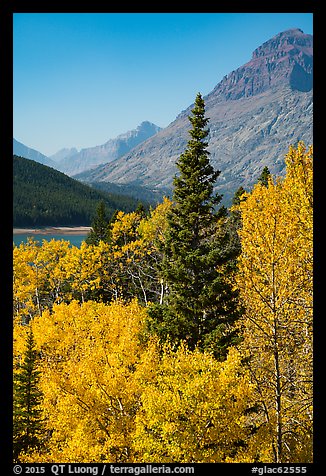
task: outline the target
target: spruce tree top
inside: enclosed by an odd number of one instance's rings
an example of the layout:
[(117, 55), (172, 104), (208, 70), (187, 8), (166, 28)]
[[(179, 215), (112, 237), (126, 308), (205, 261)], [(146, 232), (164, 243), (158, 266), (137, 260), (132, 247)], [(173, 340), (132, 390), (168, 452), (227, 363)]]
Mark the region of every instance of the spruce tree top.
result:
[[(221, 171), (215, 171), (209, 161), (209, 153), (207, 149), (208, 144), (205, 140), (210, 131), (206, 127), (210, 118), (205, 118), (205, 106), (204, 101), (200, 93), (198, 93), (192, 111), (192, 115), (188, 117), (193, 127), (189, 132), (191, 138), (188, 142), (186, 150), (180, 157), (176, 164), (181, 175), (174, 177), (174, 192), (173, 197), (177, 208), (182, 208), (186, 214), (191, 209), (202, 215), (210, 214), (214, 205), (219, 203), (222, 197), (213, 195), (214, 184)], [(189, 206), (185, 206), (187, 202)]]
[[(189, 119), (193, 127), (189, 132), (191, 136), (186, 149), (177, 162), (180, 174), (174, 178), (173, 206), (168, 215), (168, 226), (165, 237), (164, 256), (162, 266), (163, 274), (170, 287), (170, 302), (173, 294), (183, 293), (178, 289), (186, 287), (193, 297), (197, 295), (203, 285), (207, 288), (208, 271), (211, 270), (215, 280), (216, 252), (212, 239), (217, 225), (217, 213), (214, 207), (221, 200), (221, 196), (216, 196), (213, 192), (214, 184), (220, 172), (214, 170), (210, 163), (206, 139), (208, 132), (206, 128), (209, 119), (205, 117), (205, 107), (203, 97), (198, 93)], [(189, 283), (194, 277), (194, 282)], [(211, 267), (209, 260), (213, 263)]]
[(197, 94), (192, 113), (189, 117), (192, 127), (189, 133), (191, 137), (184, 152), (176, 163), (180, 174), (174, 178), (173, 206), (168, 215), (161, 267), (162, 278), (168, 289), (163, 299), (163, 306), (152, 314), (156, 320), (157, 333), (164, 338), (171, 336), (177, 339), (185, 339), (191, 348), (197, 345), (212, 346), (214, 341), (217, 347), (223, 349), (216, 352), (224, 355), (224, 350), (232, 337), (227, 329), (237, 317), (238, 307), (232, 286), (224, 276), (229, 259), (229, 244), (227, 232), (222, 230), (221, 207), (218, 211), (214, 208), (221, 200), (221, 195), (214, 194), (214, 184), (220, 172), (214, 170), (209, 160), (208, 144), (205, 139), (208, 135), (207, 124), (209, 119), (205, 117), (205, 105), (201, 95)]
[(98, 245), (100, 241), (108, 242), (108, 221), (105, 203), (103, 199), (97, 204), (96, 214), (94, 218), (92, 223), (92, 227), (86, 239), (86, 243), (90, 245)]
[(268, 187), (269, 177), (270, 179), (271, 174), (267, 166), (266, 165), (263, 169), (261, 174), (257, 182), (266, 187)]

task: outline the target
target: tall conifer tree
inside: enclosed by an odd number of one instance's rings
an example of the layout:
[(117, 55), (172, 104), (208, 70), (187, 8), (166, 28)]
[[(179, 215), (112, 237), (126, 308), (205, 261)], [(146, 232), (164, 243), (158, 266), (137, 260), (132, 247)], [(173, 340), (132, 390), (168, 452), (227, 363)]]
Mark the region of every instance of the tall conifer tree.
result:
[(86, 239), (86, 243), (92, 245), (98, 245), (100, 241), (108, 242), (109, 233), (108, 222), (109, 222), (106, 210), (105, 203), (102, 199), (97, 205), (96, 214), (92, 223), (92, 228), (89, 233)]
[(227, 234), (223, 228), (226, 216), (226, 210), (223, 206), (216, 212), (216, 206), (220, 203), (222, 196), (213, 194), (214, 184), (220, 172), (214, 170), (210, 162), (206, 139), (209, 132), (206, 128), (209, 119), (205, 117), (205, 105), (202, 96), (198, 93), (189, 119), (193, 128), (189, 131), (191, 138), (185, 151), (180, 157), (177, 164), (180, 174), (174, 178), (174, 205), (168, 217), (168, 225), (164, 250), (164, 256), (161, 270), (163, 279), (167, 284), (168, 292), (165, 297), (163, 306), (157, 306), (150, 311), (156, 332), (164, 338), (171, 337), (178, 339), (186, 339), (190, 347), (212, 345), (218, 355), (225, 356), (225, 350), (233, 334), (230, 325), (236, 317), (236, 297), (224, 275), (231, 257), (227, 249)]
[(265, 166), (262, 171), (260, 176), (258, 179), (258, 183), (266, 187), (268, 186), (268, 182), (271, 176), (270, 172), (267, 166)]
[(42, 401), (42, 394), (38, 385), (40, 377), (40, 373), (37, 369), (37, 352), (34, 346), (34, 338), (31, 329), (27, 337), (27, 347), (21, 363), (17, 367), (14, 377), (14, 386), (13, 393), (14, 397), (13, 414), (13, 452), (14, 460), (19, 460), (19, 454), (33, 449), (40, 448), (43, 437), (43, 425), (40, 405)]

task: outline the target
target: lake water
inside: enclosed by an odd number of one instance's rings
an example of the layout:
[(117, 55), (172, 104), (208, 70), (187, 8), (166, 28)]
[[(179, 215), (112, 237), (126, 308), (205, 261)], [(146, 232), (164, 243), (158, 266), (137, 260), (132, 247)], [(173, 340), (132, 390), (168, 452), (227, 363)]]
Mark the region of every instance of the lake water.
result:
[(82, 241), (86, 240), (87, 234), (76, 235), (64, 234), (34, 234), (31, 233), (27, 234), (13, 234), (13, 241), (16, 246), (19, 246), (22, 242), (26, 243), (29, 237), (33, 237), (37, 242), (38, 240), (41, 244), (44, 239), (50, 241), (51, 239), (60, 240), (70, 241), (71, 245), (75, 246), (80, 247)]

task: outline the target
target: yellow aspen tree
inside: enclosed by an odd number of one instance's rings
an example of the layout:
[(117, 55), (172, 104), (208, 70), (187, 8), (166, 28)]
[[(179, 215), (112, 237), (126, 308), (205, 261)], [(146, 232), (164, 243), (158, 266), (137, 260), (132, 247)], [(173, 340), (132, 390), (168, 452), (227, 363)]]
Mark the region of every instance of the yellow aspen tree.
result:
[(38, 292), (38, 276), (37, 269), (30, 265), (36, 260), (38, 247), (36, 241), (30, 240), (25, 244), (23, 243), (18, 247), (14, 245), (13, 252), (13, 313), (15, 318), (20, 316), (23, 321), (27, 322), (34, 316), (36, 312), (41, 312), (40, 305), (37, 310), (37, 303), (35, 296)]
[(256, 427), (265, 432), (265, 447), (260, 455), (258, 447), (256, 458), (269, 462), (312, 462), (312, 171), (312, 146), (308, 150), (301, 141), (297, 147), (291, 147), (286, 157), (286, 178), (273, 180), (270, 176), (267, 187), (258, 183), (240, 204), (242, 227), (240, 234), (242, 251), (239, 261), (239, 272), (236, 279), (246, 309), (241, 324), (244, 338), (241, 349), (247, 360), (261, 412), (261, 420), (256, 416)]
[(13, 285), (14, 307), (14, 314), (18, 315), (20, 312), (24, 319), (30, 319), (36, 314), (40, 315), (44, 309), (53, 305), (53, 303), (59, 300), (62, 293), (62, 288), (65, 278), (59, 270), (61, 264), (61, 260), (67, 252), (69, 247), (69, 242), (62, 240), (61, 241), (55, 240), (48, 241), (44, 239), (42, 244), (30, 238), (27, 243), (14, 248), (13, 257)]
[(230, 349), (228, 357), (223, 363), (219, 362), (211, 355), (198, 351), (190, 351), (182, 344), (176, 351), (166, 346), (157, 369), (157, 377), (146, 385), (141, 396), (142, 405), (136, 417), (136, 430), (134, 442), (136, 454), (139, 462), (174, 463), (215, 462), (236, 462), (248, 460), (248, 441), (251, 432), (245, 413), (252, 403), (252, 389), (246, 369), (242, 367), (240, 354), (234, 349)]
[(96, 261), (98, 265), (97, 275), (98, 283), (97, 290), (95, 294), (98, 300), (105, 302), (109, 302), (112, 300), (116, 300), (122, 297), (122, 283), (123, 277), (121, 274), (121, 265), (119, 261), (119, 251), (113, 250), (111, 244), (100, 241), (96, 248), (94, 246), (94, 252), (96, 256)]
[(136, 212), (126, 213), (122, 211), (119, 211), (116, 216), (116, 218), (111, 227), (110, 233), (112, 245), (117, 249), (131, 241), (136, 240), (138, 237), (137, 229), (141, 220), (141, 216)]
[(138, 228), (138, 232), (142, 239), (148, 243), (151, 243), (154, 247), (155, 245), (158, 252), (158, 244), (164, 241), (165, 236), (165, 232), (168, 226), (167, 219), (167, 215), (172, 206), (172, 201), (166, 197), (163, 197), (163, 202), (159, 204), (150, 212), (150, 216), (146, 218), (141, 221)]
[(66, 277), (67, 282), (69, 285), (66, 291), (65, 301), (69, 301), (75, 299), (83, 302), (93, 298), (94, 292), (100, 285), (100, 271), (101, 267), (100, 254), (100, 250), (96, 246), (90, 245), (89, 246), (84, 240), (79, 247), (71, 247), (65, 257), (62, 263), (62, 270)]
[[(143, 383), (155, 375), (155, 358), (150, 357), (156, 348), (148, 349), (141, 345), (139, 335), (145, 316), (145, 310), (135, 302), (125, 305), (119, 302), (115, 302), (108, 305), (91, 301), (83, 303), (73, 301), (69, 304), (55, 304), (52, 311), (44, 311), (42, 316), (33, 318), (31, 324), (37, 348), (41, 356), (39, 368), (41, 372), (40, 386), (43, 394), (43, 412), (48, 432), (52, 435), (47, 444), (47, 451), (27, 457), (25, 461), (78, 462), (115, 462), (134, 461), (133, 449), (133, 438), (136, 413), (140, 403), (140, 396)], [(23, 343), (22, 332), (18, 330), (16, 347), (19, 348), (18, 341)]]
[(138, 268), (138, 274), (147, 277), (147, 286), (150, 290), (149, 294), (150, 298), (146, 303), (149, 301), (154, 302), (158, 302), (162, 304), (164, 296), (167, 290), (167, 285), (164, 281), (158, 270), (163, 259), (163, 254), (162, 247), (165, 240), (165, 235), (168, 225), (167, 216), (172, 207), (172, 201), (164, 196), (163, 202), (150, 212), (150, 216), (142, 220), (138, 228), (138, 232), (143, 243), (144, 255), (143, 265)]
[(39, 252), (37, 256), (36, 265), (43, 271), (44, 287), (44, 291), (43, 306), (51, 307), (55, 302), (59, 302), (63, 300), (66, 285), (67, 283), (66, 274), (63, 265), (63, 261), (70, 248), (70, 242), (66, 240), (58, 240), (52, 239), (51, 241), (43, 240), (42, 244), (39, 249)]
[(69, 304), (61, 303), (35, 317), (25, 326), (16, 320), (14, 336), (15, 359), (20, 359), (26, 348), (26, 337), (31, 327), (39, 356), (40, 386), (43, 395), (42, 416), (45, 423), (45, 435), (44, 450), (19, 456), (22, 462), (137, 462), (141, 461), (174, 462), (187, 462), (250, 461), (252, 448), (251, 424), (246, 414), (254, 402), (247, 369), (243, 368), (239, 352), (232, 348), (225, 362), (217, 362), (212, 355), (197, 351), (190, 352), (182, 345), (176, 352), (166, 347), (162, 352), (155, 339), (144, 342), (141, 336), (147, 311), (134, 301), (127, 305), (117, 301), (109, 305), (90, 301), (83, 303), (73, 301)]
[(112, 272), (115, 276), (115, 280), (120, 286), (120, 296), (127, 300), (136, 297), (146, 305), (150, 302), (155, 302), (161, 300), (162, 290), (162, 284), (157, 272), (157, 264), (162, 259), (162, 255), (158, 245), (164, 238), (163, 233), (167, 225), (167, 213), (171, 205), (171, 201), (165, 198), (162, 204), (159, 204), (155, 209), (151, 211), (149, 216), (142, 218), (135, 212), (127, 214), (119, 212), (111, 228), (111, 245), (114, 261)]

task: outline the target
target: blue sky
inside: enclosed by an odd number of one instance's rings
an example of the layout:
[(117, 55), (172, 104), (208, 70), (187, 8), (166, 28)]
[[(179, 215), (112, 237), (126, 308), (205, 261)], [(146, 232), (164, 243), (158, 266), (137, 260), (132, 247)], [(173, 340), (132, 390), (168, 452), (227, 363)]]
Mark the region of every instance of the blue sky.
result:
[(279, 32), (292, 28), (300, 28), (306, 33), (313, 33), (313, 15), (309, 13), (69, 13), (15, 13), (14, 18), (14, 96), (13, 100), (14, 116), (14, 138), (49, 156), (64, 147), (84, 148), (105, 143), (109, 139), (138, 126), (142, 121), (147, 120), (165, 128), (178, 114), (193, 102), (198, 91), (207, 95), (225, 75), (250, 60), (253, 50)]

